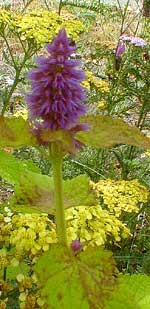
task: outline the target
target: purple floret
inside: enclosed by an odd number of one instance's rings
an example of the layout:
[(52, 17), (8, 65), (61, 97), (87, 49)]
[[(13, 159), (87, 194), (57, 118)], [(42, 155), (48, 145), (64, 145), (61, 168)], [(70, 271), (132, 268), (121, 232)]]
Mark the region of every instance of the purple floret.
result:
[(28, 77), (31, 81), (31, 85), (32, 91), (27, 96), (29, 115), (31, 120), (42, 120), (42, 127), (46, 129), (56, 130), (61, 129), (65, 129), (69, 130), (77, 124), (80, 116), (86, 113), (87, 107), (81, 102), (86, 100), (86, 95), (84, 87), (82, 87), (81, 83), (84, 79), (85, 75), (83, 71), (78, 69), (80, 65), (80, 61), (68, 58), (75, 51), (76, 47), (70, 45), (70, 39), (67, 37), (65, 29), (62, 29), (52, 43), (47, 45), (47, 50), (51, 55), (48, 57), (38, 57), (37, 62), (38, 68), (34, 69), (30, 72)]

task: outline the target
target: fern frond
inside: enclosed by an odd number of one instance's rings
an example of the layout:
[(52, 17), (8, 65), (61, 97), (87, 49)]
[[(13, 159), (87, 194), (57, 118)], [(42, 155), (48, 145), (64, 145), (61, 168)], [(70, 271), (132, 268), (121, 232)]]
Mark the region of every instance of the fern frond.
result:
[(101, 0), (87, 0), (89, 1), (83, 0), (62, 0), (61, 3), (61, 7), (66, 6), (78, 7), (80, 8), (89, 10), (97, 12), (101, 11), (101, 10), (106, 7), (105, 6), (102, 2), (101, 4)]

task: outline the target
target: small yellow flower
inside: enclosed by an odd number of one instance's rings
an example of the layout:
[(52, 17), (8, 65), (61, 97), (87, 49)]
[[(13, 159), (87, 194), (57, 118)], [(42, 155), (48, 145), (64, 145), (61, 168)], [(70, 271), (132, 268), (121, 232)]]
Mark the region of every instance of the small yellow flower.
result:
[(22, 109), (18, 111), (13, 115), (16, 117), (21, 117), (25, 120), (29, 119), (28, 118), (28, 113), (27, 109)]
[(89, 90), (90, 90), (90, 83), (86, 80), (82, 82), (83, 87), (84, 87)]
[(150, 157), (150, 151), (147, 151), (145, 152), (146, 156)]
[(99, 101), (97, 107), (100, 109), (104, 110), (106, 107), (106, 102), (104, 100), (100, 100), (102, 101)]

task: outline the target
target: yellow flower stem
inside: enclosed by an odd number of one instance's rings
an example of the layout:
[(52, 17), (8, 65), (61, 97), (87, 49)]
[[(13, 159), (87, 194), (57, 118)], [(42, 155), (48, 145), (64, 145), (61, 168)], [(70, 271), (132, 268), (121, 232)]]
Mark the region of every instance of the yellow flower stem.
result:
[(63, 198), (63, 187), (62, 174), (62, 170), (63, 156), (62, 151), (60, 148), (60, 146), (55, 143), (51, 143), (50, 150), (50, 157), (52, 165), (53, 172), (54, 188), (54, 198), (55, 202), (56, 218), (56, 223), (57, 231), (58, 241), (63, 244), (67, 244), (66, 225), (65, 220), (65, 216)]

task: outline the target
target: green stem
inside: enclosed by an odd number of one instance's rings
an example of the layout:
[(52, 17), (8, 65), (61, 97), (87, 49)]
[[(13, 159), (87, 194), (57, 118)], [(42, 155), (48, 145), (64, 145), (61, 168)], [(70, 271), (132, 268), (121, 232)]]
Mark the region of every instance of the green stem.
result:
[(16, 74), (13, 85), (12, 86), (10, 90), (3, 103), (4, 103), (3, 106), (1, 114), (4, 115), (5, 112), (8, 106), (13, 93), (14, 93), (15, 90), (18, 84), (21, 70), (18, 70), (16, 73)]
[(52, 143), (50, 149), (50, 155), (52, 166), (53, 171), (54, 187), (55, 208), (56, 212), (56, 219), (57, 233), (59, 242), (63, 244), (67, 244), (66, 226), (65, 221), (65, 216), (63, 198), (63, 188), (62, 173), (62, 169), (63, 157), (62, 152), (60, 148), (56, 143)]
[(6, 44), (7, 48), (9, 52), (9, 54), (13, 63), (13, 67), (16, 69), (17, 69), (16, 62), (14, 56), (10, 47), (9, 43), (5, 34), (2, 35), (2, 36)]
[(30, 0), (25, 4), (24, 2), (24, 8), (23, 8), (21, 13), (23, 14), (28, 7), (34, 0)]
[(7, 277), (7, 267), (4, 267), (3, 278), (4, 281), (6, 281)]
[(62, 5), (62, 0), (60, 0), (59, 5), (58, 11), (58, 15), (62, 14), (61, 13)]

